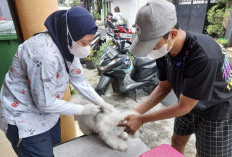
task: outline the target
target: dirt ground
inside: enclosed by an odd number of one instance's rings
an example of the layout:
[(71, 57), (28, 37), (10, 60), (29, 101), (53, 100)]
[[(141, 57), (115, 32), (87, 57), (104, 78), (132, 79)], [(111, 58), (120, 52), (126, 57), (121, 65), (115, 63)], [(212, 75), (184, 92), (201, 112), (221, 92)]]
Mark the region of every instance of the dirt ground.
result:
[[(174, 119), (166, 119), (168, 120), (163, 120), (147, 123), (143, 125), (140, 129), (140, 137), (139, 137), (149, 148), (153, 148), (159, 145), (164, 143), (169, 144), (171, 143), (171, 138), (173, 131), (173, 127)], [(148, 96), (149, 95), (141, 91), (139, 93), (138, 101), (137, 103), (134, 99), (133, 94), (129, 94), (125, 95), (118, 94), (112, 91), (112, 88), (109, 88), (106, 93), (103, 97), (103, 99), (109, 103), (110, 103), (120, 110), (130, 110), (134, 109), (137, 105), (143, 102)], [(85, 69), (85, 73), (88, 81), (94, 87), (96, 86), (100, 77), (97, 75), (97, 71), (96, 69), (92, 70)], [(191, 157), (195, 156), (195, 137), (196, 136), (192, 135), (186, 147), (185, 154), (186, 157)], [(81, 103), (86, 103), (88, 102), (79, 95), (74, 95), (73, 99), (77, 100)], [(157, 106), (150, 111), (151, 112), (165, 107), (164, 105), (160, 104), (157, 105)]]

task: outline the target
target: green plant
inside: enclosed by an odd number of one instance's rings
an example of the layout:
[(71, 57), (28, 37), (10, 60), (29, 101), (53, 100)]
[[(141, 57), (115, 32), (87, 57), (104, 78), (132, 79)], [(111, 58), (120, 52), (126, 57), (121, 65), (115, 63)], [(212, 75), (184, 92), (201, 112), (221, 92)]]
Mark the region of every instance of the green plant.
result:
[(70, 7), (79, 6), (80, 6), (80, 4), (78, 0), (72, 0), (72, 4), (71, 2)]
[(69, 83), (70, 90), (71, 96), (72, 96), (78, 93), (73, 86)]
[(107, 43), (107, 45), (115, 46), (113, 45), (115, 45), (113, 41), (111, 40), (110, 39)]
[(128, 22), (128, 19), (127, 21), (124, 17), (123, 20), (123, 24), (127, 26)]
[(102, 51), (107, 47), (108, 43), (106, 42), (102, 44), (99, 49), (96, 53), (96, 55), (94, 55), (93, 60), (93, 61), (95, 65), (95, 66), (99, 66), (98, 65), (104, 52)]
[(223, 47), (227, 47), (227, 46), (229, 42), (227, 39), (223, 38), (218, 38), (216, 41), (222, 45)]
[(219, 38), (223, 37), (225, 33), (224, 22), (225, 17), (229, 15), (228, 14), (226, 10), (228, 6), (229, 0), (218, 0), (218, 4), (214, 6), (208, 11), (207, 15), (207, 19), (209, 23), (209, 24), (206, 28), (206, 32), (210, 35), (214, 37)]
[(94, 10), (92, 11), (91, 12), (91, 13), (93, 16), (95, 20), (100, 20), (101, 18), (101, 17), (100, 13)]
[(225, 30), (225, 28), (223, 26), (223, 21), (225, 13), (225, 8), (219, 8), (219, 5), (218, 4), (214, 6), (208, 11), (207, 16), (208, 22), (211, 24), (207, 26), (206, 31), (208, 34), (214, 37), (219, 37), (219, 38), (224, 36)]
[(131, 58), (129, 59), (134, 60), (134, 56), (130, 53), (127, 53), (127, 55)]
[(95, 54), (96, 50), (93, 50), (91, 47), (90, 49), (90, 53), (86, 58), (86, 60), (93, 60), (94, 52)]

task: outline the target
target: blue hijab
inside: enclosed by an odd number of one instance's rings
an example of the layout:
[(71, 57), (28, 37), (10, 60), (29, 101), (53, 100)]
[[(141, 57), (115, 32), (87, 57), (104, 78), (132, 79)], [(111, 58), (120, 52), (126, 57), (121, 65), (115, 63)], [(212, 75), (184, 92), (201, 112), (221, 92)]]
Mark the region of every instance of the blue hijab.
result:
[[(64, 59), (68, 61), (72, 62), (74, 57), (69, 51), (68, 49), (67, 36), (66, 13), (67, 13), (67, 21), (69, 30), (72, 37), (74, 41), (78, 41), (79, 40), (86, 35), (93, 34), (95, 34), (98, 28), (95, 23), (93, 16), (85, 9), (81, 7), (74, 7), (68, 10), (60, 10), (53, 13), (46, 19), (45, 24), (45, 25), (53, 40), (59, 49)], [(69, 43), (70, 47), (71, 45), (71, 40), (70, 35), (68, 35)]]

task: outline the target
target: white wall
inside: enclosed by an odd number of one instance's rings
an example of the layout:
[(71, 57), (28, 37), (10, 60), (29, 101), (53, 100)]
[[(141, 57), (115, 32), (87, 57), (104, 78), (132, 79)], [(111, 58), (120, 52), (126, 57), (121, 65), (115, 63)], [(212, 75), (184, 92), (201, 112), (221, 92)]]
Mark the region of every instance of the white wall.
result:
[(119, 5), (120, 11), (126, 19), (128, 22), (128, 28), (131, 28), (134, 23), (135, 23), (135, 19), (137, 10), (137, 0), (111, 0), (111, 10), (114, 14), (114, 9), (117, 5), (118, 7)]

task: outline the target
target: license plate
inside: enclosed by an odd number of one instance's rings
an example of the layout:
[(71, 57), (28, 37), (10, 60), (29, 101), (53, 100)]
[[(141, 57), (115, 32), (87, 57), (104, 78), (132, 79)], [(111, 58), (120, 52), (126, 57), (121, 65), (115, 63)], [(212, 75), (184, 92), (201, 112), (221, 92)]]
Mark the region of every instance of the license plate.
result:
[(132, 34), (120, 33), (120, 37), (123, 38), (132, 38)]
[(118, 52), (112, 47), (109, 45), (102, 51), (105, 52), (107, 56), (109, 56), (110, 59), (116, 58), (114, 57), (117, 56)]

